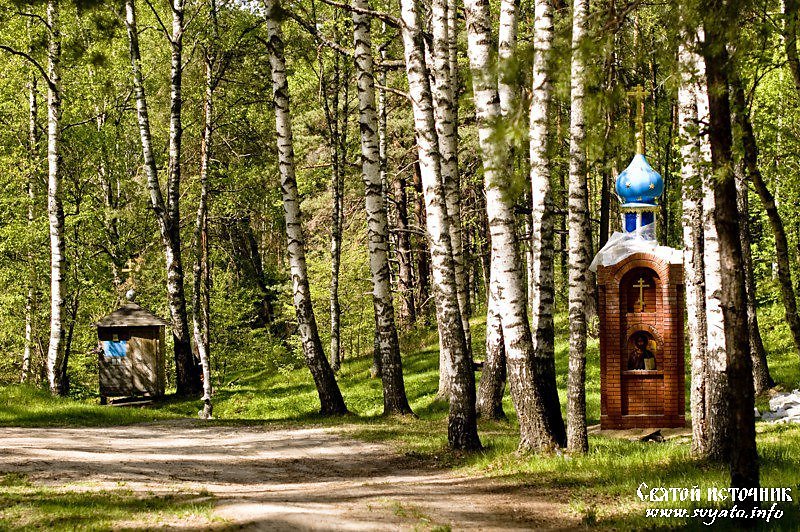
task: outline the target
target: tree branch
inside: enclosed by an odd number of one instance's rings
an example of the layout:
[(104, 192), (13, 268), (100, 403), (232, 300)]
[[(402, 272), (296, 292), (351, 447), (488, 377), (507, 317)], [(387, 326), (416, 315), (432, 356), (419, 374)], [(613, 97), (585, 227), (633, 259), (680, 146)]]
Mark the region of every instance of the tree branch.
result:
[(55, 92), (58, 89), (52, 81), (43, 67), (37, 60), (28, 54), (6, 45), (0, 44), (0, 49), (12, 54), (12, 55), (16, 55), (25, 59), (33, 65), (41, 74), (51, 90)]
[(322, 2), (334, 7), (336, 7), (361, 14), (368, 15), (376, 18), (395, 28), (399, 28), (401, 25), (401, 21), (397, 18), (387, 13), (363, 8), (359, 8), (333, 0), (321, 0)]
[(382, 85), (376, 82), (375, 83), (375, 87), (379, 89), (384, 90), (388, 92), (393, 93), (402, 97), (410, 100), (410, 96), (409, 93), (390, 87)]

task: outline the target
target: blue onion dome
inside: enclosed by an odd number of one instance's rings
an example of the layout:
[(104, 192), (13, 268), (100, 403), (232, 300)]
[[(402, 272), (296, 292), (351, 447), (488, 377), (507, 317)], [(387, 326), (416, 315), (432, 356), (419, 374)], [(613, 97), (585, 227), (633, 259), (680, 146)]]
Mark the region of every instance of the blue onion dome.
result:
[(650, 166), (643, 154), (637, 153), (628, 166), (617, 178), (615, 188), (618, 196), (623, 204), (629, 204), (634, 203), (655, 205), (657, 200), (663, 192), (664, 183), (661, 175)]

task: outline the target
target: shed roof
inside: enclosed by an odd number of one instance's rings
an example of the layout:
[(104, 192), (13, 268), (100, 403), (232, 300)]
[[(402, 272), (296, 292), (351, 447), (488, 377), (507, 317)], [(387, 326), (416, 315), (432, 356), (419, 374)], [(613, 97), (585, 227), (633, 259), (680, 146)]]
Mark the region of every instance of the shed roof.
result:
[(128, 302), (96, 323), (95, 327), (126, 327), (149, 326), (168, 326), (170, 323), (144, 309), (134, 302)]

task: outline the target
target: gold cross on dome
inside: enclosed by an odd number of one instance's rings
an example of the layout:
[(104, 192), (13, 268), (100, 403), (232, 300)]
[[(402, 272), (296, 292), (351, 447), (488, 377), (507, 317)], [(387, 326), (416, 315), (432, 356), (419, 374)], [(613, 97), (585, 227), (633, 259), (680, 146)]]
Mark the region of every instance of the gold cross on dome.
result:
[(632, 286), (635, 288), (639, 288), (639, 298), (636, 304), (639, 312), (643, 312), (645, 304), (643, 297), (643, 289), (651, 286), (645, 283), (644, 278), (640, 278), (637, 283)]
[(644, 105), (645, 98), (648, 96), (648, 92), (644, 89), (642, 85), (637, 85), (634, 90), (627, 92), (628, 96), (634, 98), (636, 102), (636, 154), (644, 154), (645, 150)]

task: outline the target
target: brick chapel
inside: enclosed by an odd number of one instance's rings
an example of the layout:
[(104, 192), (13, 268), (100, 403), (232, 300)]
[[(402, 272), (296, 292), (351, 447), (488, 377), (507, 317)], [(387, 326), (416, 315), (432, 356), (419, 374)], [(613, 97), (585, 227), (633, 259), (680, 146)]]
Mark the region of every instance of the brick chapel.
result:
[(600, 327), (601, 399), (601, 429), (611, 429), (684, 427), (685, 423), (684, 285), (682, 251), (657, 244), (655, 228), (658, 201), (663, 191), (663, 179), (649, 164), (644, 154), (643, 140), (637, 143), (637, 152), (630, 164), (616, 179), (616, 190), (621, 206), (623, 232), (616, 233), (596, 256), (591, 267), (597, 274)]

